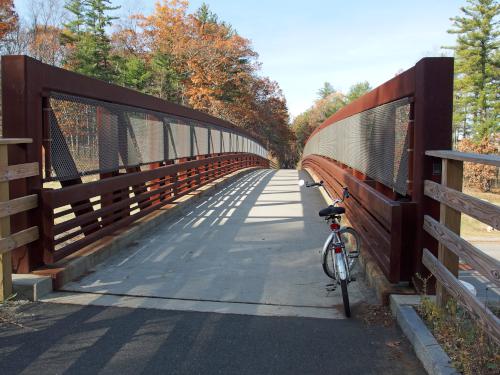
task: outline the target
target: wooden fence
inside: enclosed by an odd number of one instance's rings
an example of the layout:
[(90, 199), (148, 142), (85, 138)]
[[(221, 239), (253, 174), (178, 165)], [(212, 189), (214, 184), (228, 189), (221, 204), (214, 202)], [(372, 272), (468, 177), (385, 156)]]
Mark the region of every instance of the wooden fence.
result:
[(19, 247), (35, 241), (39, 238), (39, 228), (36, 226), (30, 227), (11, 234), (10, 221), (11, 216), (34, 209), (38, 206), (38, 195), (34, 194), (9, 200), (9, 182), (15, 180), (29, 178), (38, 175), (39, 169), (38, 163), (28, 163), (13, 165), (9, 165), (7, 150), (9, 145), (22, 145), (32, 143), (32, 139), (16, 139), (0, 138), (0, 301), (5, 301), (12, 293), (12, 274), (11, 251)]
[(459, 301), (472, 315), (477, 317), (479, 321), (494, 340), (500, 344), (500, 319), (458, 280), (459, 259), (463, 260), (487, 279), (496, 287), (500, 287), (500, 262), (486, 254), (465, 240), (460, 235), (460, 228), (461, 212), (500, 231), (500, 207), (461, 192), (463, 177), (463, 162), (471, 162), (500, 167), (500, 156), (462, 153), (453, 151), (427, 151), (425, 155), (442, 159), (442, 175), (441, 184), (429, 180), (425, 181), (424, 192), (426, 196), (440, 202), (440, 222), (428, 215), (424, 216), (423, 229), (439, 242), (438, 255), (437, 259), (427, 248), (423, 249), (422, 262), (437, 279), (437, 288), (436, 292), (438, 305), (444, 307), (450, 296)]

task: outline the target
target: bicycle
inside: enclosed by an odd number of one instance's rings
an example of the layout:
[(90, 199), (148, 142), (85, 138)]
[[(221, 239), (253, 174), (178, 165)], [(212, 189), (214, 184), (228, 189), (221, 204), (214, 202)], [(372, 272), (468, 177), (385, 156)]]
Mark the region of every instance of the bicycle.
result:
[[(336, 285), (340, 283), (345, 313), (346, 317), (350, 317), (350, 309), (348, 292), (347, 287), (348, 283), (355, 280), (351, 275), (351, 271), (360, 252), (360, 241), (358, 233), (351, 227), (343, 227), (340, 225), (341, 217), (345, 212), (345, 208), (337, 206), (350, 196), (347, 187), (343, 187), (342, 199), (335, 199), (332, 205), (319, 211), (319, 216), (324, 218), (330, 225), (331, 232), (324, 244), (322, 251), (322, 264), (325, 274), (337, 283), (328, 285), (336, 289)], [(299, 185), (309, 187), (324, 187), (323, 181), (316, 183), (307, 183), (303, 180), (300, 180)]]

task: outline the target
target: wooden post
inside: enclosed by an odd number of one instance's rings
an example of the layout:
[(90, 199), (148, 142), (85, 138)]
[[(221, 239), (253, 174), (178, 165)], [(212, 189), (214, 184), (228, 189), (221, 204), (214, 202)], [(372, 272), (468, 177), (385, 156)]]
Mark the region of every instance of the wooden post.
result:
[[(0, 254), (0, 301), (5, 301), (12, 293), (12, 274), (11, 252)], [(7, 238), (10, 234), (10, 216), (0, 217), (0, 238)], [(9, 200), (9, 181), (5, 181), (0, 183), (0, 202), (5, 202)], [(8, 157), (7, 144), (0, 144), (0, 168), (8, 166)]]
[[(458, 160), (442, 159), (442, 175), (441, 184), (446, 187), (451, 188), (458, 191), (462, 191), (463, 175), (463, 162)], [(460, 212), (442, 203), (440, 205), (440, 223), (444, 225), (449, 229), (460, 236), (461, 216)], [(458, 277), (458, 272), (459, 260), (458, 256), (441, 244), (438, 245), (438, 259), (452, 274)], [(445, 307), (450, 297), (443, 285), (438, 282), (436, 286), (436, 297), (438, 306)]]

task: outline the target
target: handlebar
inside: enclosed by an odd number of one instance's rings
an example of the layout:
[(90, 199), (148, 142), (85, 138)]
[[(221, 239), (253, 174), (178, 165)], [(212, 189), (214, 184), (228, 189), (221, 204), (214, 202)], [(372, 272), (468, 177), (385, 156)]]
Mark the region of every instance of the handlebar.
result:
[[(333, 203), (333, 205), (337, 205), (338, 203), (342, 203), (345, 199), (350, 197), (350, 194), (348, 190), (348, 187), (343, 187), (343, 190), (342, 199), (335, 199)], [(309, 182), (305, 182), (305, 186), (308, 187), (323, 187), (324, 189), (324, 184), (323, 180), (318, 182), (313, 183)], [(303, 180), (301, 180), (301, 183), (304, 184)]]

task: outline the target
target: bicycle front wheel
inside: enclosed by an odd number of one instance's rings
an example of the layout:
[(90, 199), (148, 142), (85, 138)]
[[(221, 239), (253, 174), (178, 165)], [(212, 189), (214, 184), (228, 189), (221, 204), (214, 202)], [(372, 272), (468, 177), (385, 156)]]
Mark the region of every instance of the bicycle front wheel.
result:
[(341, 280), (340, 282), (342, 295), (345, 313), (346, 317), (350, 317), (351, 316), (349, 300), (348, 292), (347, 287), (347, 280)]

